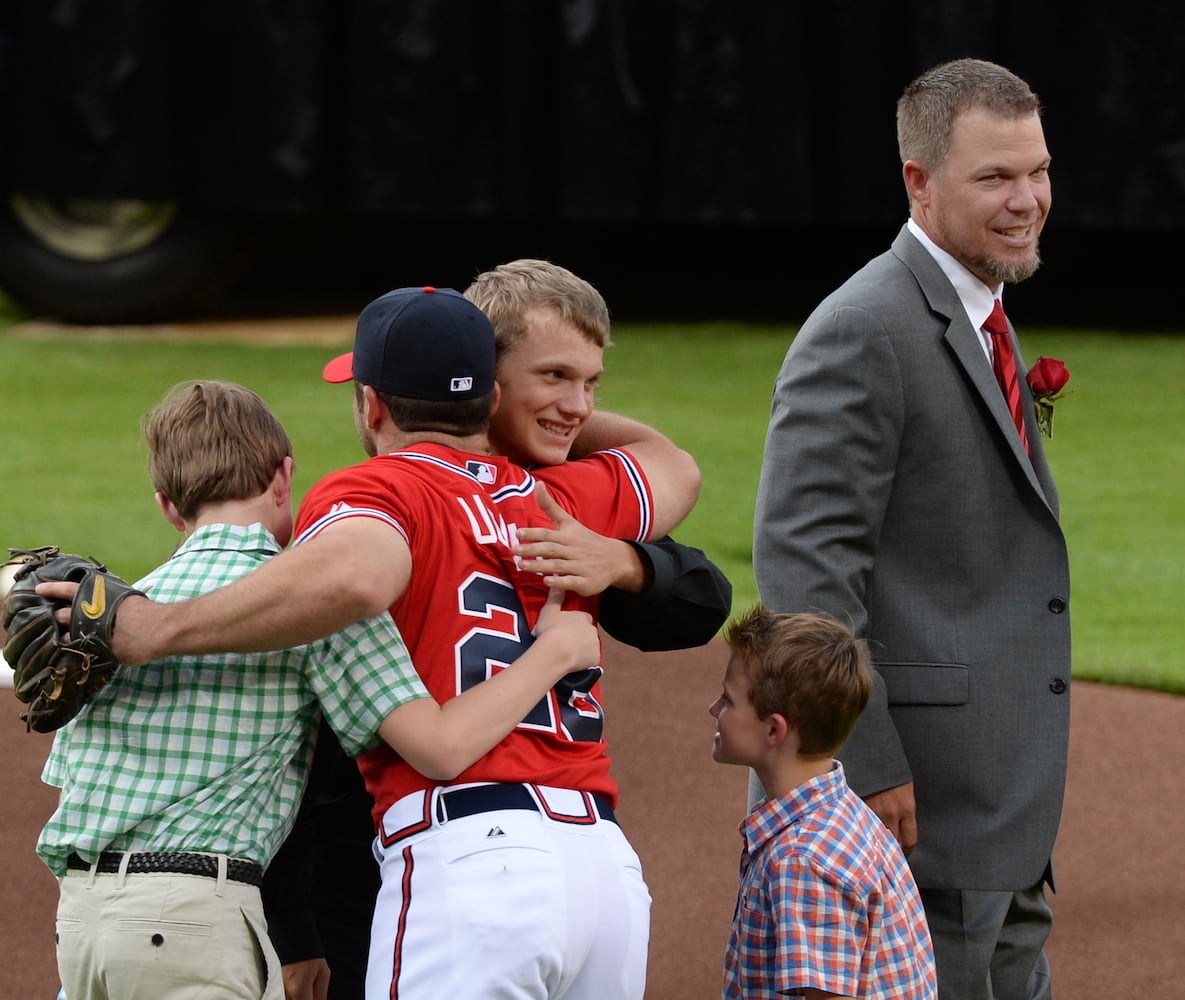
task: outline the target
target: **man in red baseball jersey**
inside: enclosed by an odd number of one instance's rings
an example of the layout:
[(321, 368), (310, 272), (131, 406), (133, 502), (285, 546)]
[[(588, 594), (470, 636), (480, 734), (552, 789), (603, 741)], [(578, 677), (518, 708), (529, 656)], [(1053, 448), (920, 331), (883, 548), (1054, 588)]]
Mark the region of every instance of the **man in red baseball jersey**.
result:
[[(509, 664), (525, 645), (548, 588), (512, 551), (519, 528), (549, 525), (534, 496), (541, 482), (563, 509), (599, 533), (642, 540), (664, 535), (692, 508), (700, 475), (691, 457), (663, 440), (531, 472), (488, 453), (487, 424), (496, 399), (493, 329), (482, 312), (454, 291), (396, 289), (367, 306), (359, 320), (354, 353), (326, 366), (329, 381), (355, 380), (355, 423), (370, 461), (327, 476), (306, 495), (297, 521), (298, 544), (233, 586), (192, 601), (164, 606), (133, 598), (122, 605), (113, 645), (122, 662), (136, 665), (170, 652), (263, 649), (306, 641), (389, 607), (431, 694), (444, 701)], [(445, 788), (421, 776), (392, 754), (370, 754), (359, 762), (376, 802), (377, 849), (383, 876), (372, 935), (367, 997), (513, 996), (584, 999), (643, 996), (650, 901), (636, 856), (612, 815), (616, 792), (603, 737), (598, 664), (564, 679), (493, 752)], [(572, 601), (595, 612), (597, 599), (572, 596)]]
[[(586, 280), (550, 261), (526, 258), (507, 262), (480, 274), (463, 294), (490, 318), (495, 334), (499, 404), (489, 423), (490, 448), (526, 468), (555, 465), (593, 451), (632, 447), (659, 432), (622, 416), (594, 410), (606, 349), (612, 345), (610, 313), (602, 294)], [(371, 924), (381, 876), (373, 855), (373, 803), (354, 760), (344, 755), (329, 729), (322, 727), (317, 753), (297, 828), (269, 867), (262, 887), (269, 933), (283, 960), (289, 1000), (359, 1000), (363, 995)], [(641, 542), (597, 535), (557, 508), (551, 498), (544, 508), (555, 528), (520, 528), (518, 553), (542, 573), (563, 575), (546, 582), (584, 594), (598, 594), (598, 624), (614, 638), (646, 651), (701, 646), (721, 628), (731, 607), (731, 586), (703, 553), (667, 538)], [(351, 367), (343, 361), (337, 377), (351, 378)]]

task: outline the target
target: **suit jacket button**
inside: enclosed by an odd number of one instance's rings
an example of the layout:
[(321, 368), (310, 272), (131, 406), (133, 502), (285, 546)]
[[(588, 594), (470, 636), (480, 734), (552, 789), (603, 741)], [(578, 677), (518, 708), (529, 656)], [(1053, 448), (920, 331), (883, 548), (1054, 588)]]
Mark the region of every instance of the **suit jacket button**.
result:
[(1052, 598), (1048, 604), (1048, 609), (1054, 614), (1060, 614), (1064, 612), (1066, 608), (1066, 602), (1060, 598)]
[(1056, 694), (1061, 694), (1065, 692), (1067, 685), (1063, 679), (1055, 677), (1049, 682), (1049, 687), (1052, 692)]

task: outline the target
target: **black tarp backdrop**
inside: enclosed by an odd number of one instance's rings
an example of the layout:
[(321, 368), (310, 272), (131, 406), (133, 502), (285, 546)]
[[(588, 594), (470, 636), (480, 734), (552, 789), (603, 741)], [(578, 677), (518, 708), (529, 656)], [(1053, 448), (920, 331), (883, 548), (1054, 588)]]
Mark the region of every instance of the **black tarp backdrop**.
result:
[[(208, 210), (288, 221), (310, 217), (366, 224), (343, 235), (376, 264), (387, 253), (449, 254), (427, 241), (417, 220), (429, 220), (436, 243), (475, 238), (462, 224), (491, 223), (477, 241), (529, 231), (545, 249), (577, 234), (562, 263), (593, 265), (608, 253), (658, 280), (687, 272), (688, 260), (662, 267), (663, 258), (690, 254), (706, 275), (743, 269), (765, 284), (826, 260), (838, 276), (886, 243), (907, 213), (894, 136), (894, 101), (905, 83), (929, 65), (966, 54), (999, 61), (1028, 79), (1043, 99), (1057, 197), (1045, 245), (1088, 267), (1124, 260), (1134, 282), (1181, 271), (1177, 236), (1185, 229), (1185, 6), (1177, 0), (1138, 2), (877, 2), (533, 0), (202, 0), (9, 0), (0, 88), (4, 126), (0, 177), (7, 190), (92, 196), (176, 199)], [(461, 259), (462, 284), (477, 266), (538, 249), (509, 246), (491, 259)]]

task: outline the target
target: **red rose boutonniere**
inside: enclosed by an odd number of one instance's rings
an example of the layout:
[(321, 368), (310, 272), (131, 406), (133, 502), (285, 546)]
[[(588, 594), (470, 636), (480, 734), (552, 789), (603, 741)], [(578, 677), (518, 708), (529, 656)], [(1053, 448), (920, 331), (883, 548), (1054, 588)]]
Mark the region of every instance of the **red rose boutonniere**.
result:
[(1034, 399), (1038, 425), (1041, 432), (1051, 439), (1054, 408), (1053, 403), (1061, 397), (1062, 391), (1070, 379), (1070, 374), (1062, 361), (1052, 358), (1039, 357), (1027, 374), (1026, 378)]

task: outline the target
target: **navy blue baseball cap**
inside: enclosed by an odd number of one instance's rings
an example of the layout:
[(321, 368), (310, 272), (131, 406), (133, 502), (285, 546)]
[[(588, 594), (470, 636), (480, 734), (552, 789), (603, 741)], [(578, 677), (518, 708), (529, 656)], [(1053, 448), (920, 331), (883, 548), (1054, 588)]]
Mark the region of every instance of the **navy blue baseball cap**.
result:
[(479, 308), (453, 289), (427, 287), (394, 289), (371, 302), (362, 310), (357, 323), (354, 351), (331, 360), (323, 370), (323, 378), (330, 383), (357, 381), (387, 395), (430, 401), (467, 400), (487, 395), (494, 389), (496, 353), (493, 324)]

